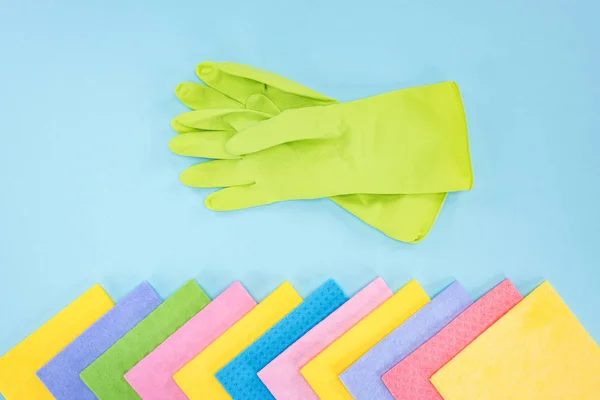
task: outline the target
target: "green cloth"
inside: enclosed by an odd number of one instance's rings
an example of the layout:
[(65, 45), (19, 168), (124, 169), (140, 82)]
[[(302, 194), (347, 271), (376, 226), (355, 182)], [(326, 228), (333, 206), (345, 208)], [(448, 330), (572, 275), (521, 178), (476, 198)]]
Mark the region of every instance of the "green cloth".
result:
[(140, 399), (140, 397), (124, 378), (125, 374), (146, 356), (209, 303), (210, 299), (194, 280), (187, 283), (165, 301), (80, 374), (81, 378), (100, 400), (115, 400)]
[[(287, 141), (313, 137), (323, 124), (336, 124), (339, 119), (327, 111), (328, 116), (316, 115), (317, 109), (327, 110), (337, 107), (313, 107), (336, 105), (337, 101), (280, 76), (248, 66), (234, 63), (201, 63), (197, 69), (198, 76), (209, 86), (193, 83), (182, 83), (176, 90), (177, 96), (188, 106), (199, 111), (184, 114), (174, 119), (173, 126), (180, 134), (169, 143), (172, 150), (181, 155), (222, 159), (239, 159), (225, 149), (226, 143), (241, 131), (246, 135), (254, 131), (252, 137), (238, 153), (252, 151)], [(424, 129), (430, 133), (445, 121), (452, 121), (454, 128), (442, 127), (438, 133), (453, 133), (457, 146), (453, 161), (444, 160), (451, 152), (437, 152), (444, 157), (438, 161), (435, 154), (426, 154), (434, 162), (429, 164), (427, 159), (409, 163), (408, 175), (416, 171), (431, 175), (437, 166), (437, 172), (449, 166), (446, 176), (438, 176), (438, 182), (450, 178), (455, 182), (431, 183), (435, 190), (428, 190), (424, 185), (411, 192), (406, 188), (401, 192), (387, 190), (379, 192), (384, 194), (352, 194), (333, 196), (332, 200), (367, 223), (396, 239), (407, 242), (417, 242), (427, 235), (441, 208), (447, 194), (444, 189), (455, 190), (469, 189), (472, 182), (465, 121), (459, 93), (454, 84), (445, 84), (448, 96), (441, 101), (432, 97), (404, 102), (408, 96), (397, 95), (406, 91), (395, 92), (396, 102), (392, 117), (387, 119), (389, 127), (394, 123), (406, 131), (408, 117), (417, 114), (417, 121), (432, 117), (430, 126)], [(329, 171), (316, 170), (310, 166), (316, 163), (302, 151), (281, 152), (278, 160), (271, 158), (267, 162), (259, 161), (260, 168), (279, 174), (280, 188), (273, 187), (266, 190), (255, 190), (257, 185), (238, 187), (219, 192), (207, 199), (209, 207), (215, 209), (234, 209), (294, 198), (324, 197), (321, 191), (310, 194), (316, 183), (326, 187), (325, 192), (338, 190), (343, 180), (356, 182), (354, 172), (372, 162), (357, 159), (356, 155), (365, 151), (365, 145), (373, 142), (383, 119), (369, 108), (354, 116), (356, 121), (367, 120), (357, 128), (363, 130), (362, 138), (349, 158), (341, 158), (338, 144), (329, 143), (328, 149), (316, 140), (306, 141), (320, 153), (317, 162), (331, 156), (338, 159), (338, 175), (327, 181), (322, 179)], [(255, 174), (245, 177), (248, 163), (237, 160), (215, 170), (221, 177), (215, 176), (214, 164), (192, 168), (182, 175), (183, 182), (194, 186), (231, 186), (253, 182)], [(393, 134), (400, 140), (375, 143), (381, 147), (392, 146), (396, 152), (392, 158), (404, 158), (405, 153), (419, 153), (413, 142), (418, 132), (403, 136), (398, 128)], [(378, 173), (389, 181), (398, 176), (388, 172), (393, 163), (384, 166), (385, 173)], [(298, 108), (312, 107), (309, 119)], [(292, 160), (299, 160), (293, 169), (286, 169)], [(421, 142), (422, 148), (430, 146), (426, 138)], [(376, 131), (368, 122), (378, 122)], [(296, 193), (285, 193), (290, 185)], [(301, 142), (294, 142), (282, 147), (296, 146)], [(283, 121), (265, 129), (268, 123)], [(437, 143), (438, 149), (446, 144), (442, 141)], [(394, 94), (387, 94), (376, 98), (390, 97)], [(424, 88), (416, 88), (422, 95)], [(368, 176), (366, 182), (375, 181)], [(337, 133), (329, 131), (325, 136)]]

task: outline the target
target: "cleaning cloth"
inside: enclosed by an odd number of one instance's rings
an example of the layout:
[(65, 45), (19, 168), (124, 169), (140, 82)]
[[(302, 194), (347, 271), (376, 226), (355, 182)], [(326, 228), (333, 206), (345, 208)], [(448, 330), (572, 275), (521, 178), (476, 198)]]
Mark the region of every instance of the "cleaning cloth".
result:
[(135, 366), (124, 377), (140, 396), (143, 400), (188, 400), (186, 396), (173, 379), (173, 374), (179, 370), (228, 329), (255, 306), (256, 302), (240, 283), (236, 282), (228, 288)]
[(114, 303), (100, 285), (95, 285), (89, 290), (65, 308), (6, 354), (0, 358), (0, 391), (7, 400), (50, 400), (55, 399), (36, 375), (37, 371), (53, 358), (70, 343), (113, 307)]
[(189, 399), (194, 400), (212, 399), (211, 400), (232, 399), (217, 380), (215, 374), (224, 366), (260, 337), (285, 316), (301, 303), (302, 299), (289, 282), (285, 282), (222, 335), (209, 345), (199, 354), (174, 375), (174, 379)]
[(121, 300), (109, 311), (42, 368), (36, 374), (57, 400), (93, 400), (98, 399), (89, 388), (84, 384), (79, 375), (86, 368), (158, 306), (163, 301), (148, 283), (144, 282)]
[(364, 354), (373, 346), (418, 310), (428, 303), (429, 298), (420, 285), (415, 281), (411, 281), (404, 287), (319, 354), (301, 369), (302, 374), (320, 398), (329, 400), (344, 399), (353, 399), (350, 394), (337, 376)]
[(217, 373), (216, 377), (234, 400), (252, 400), (275, 399), (257, 375), (259, 371), (316, 325), (338, 308), (348, 299), (341, 289), (333, 280), (329, 280), (308, 297), (294, 310)]
[(125, 379), (124, 374), (128, 371), (210, 302), (209, 298), (193, 279), (187, 283), (165, 301), (80, 374), (81, 378), (100, 400), (114, 400), (141, 399)]
[(548, 282), (544, 282), (447, 364), (431, 377), (431, 381), (445, 400), (515, 400), (519, 399), (536, 400), (600, 400), (600, 349)]
[(351, 394), (358, 400), (369, 399), (394, 399), (386, 387), (381, 379), (382, 375), (428, 340), (473, 303), (472, 299), (462, 286), (455, 281), (434, 298), (418, 312), (397, 328), (340, 375), (340, 378)]
[(430, 400), (443, 400), (430, 381), (431, 376), (520, 301), (523, 297), (509, 280), (505, 280), (478, 300), (427, 342), (395, 366), (383, 376), (384, 383), (397, 400), (411, 399)]
[(282, 353), (258, 373), (259, 377), (275, 398), (279, 400), (318, 400), (318, 397), (300, 373), (300, 369), (324, 349), (386, 300), (393, 294), (382, 278), (377, 278), (330, 315)]

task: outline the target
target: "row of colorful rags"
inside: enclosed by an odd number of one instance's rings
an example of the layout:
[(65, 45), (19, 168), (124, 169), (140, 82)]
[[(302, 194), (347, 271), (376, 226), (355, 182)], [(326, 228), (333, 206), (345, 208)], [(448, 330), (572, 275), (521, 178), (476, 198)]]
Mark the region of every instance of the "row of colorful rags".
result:
[(0, 359), (0, 391), (9, 400), (164, 399), (299, 399), (435, 399), (458, 400), (503, 399), (600, 399), (600, 349), (548, 282), (544, 282), (524, 298), (507, 278), (476, 301), (456, 280), (431, 299), (415, 280), (394, 293), (380, 277), (349, 298), (334, 280), (327, 281), (304, 300), (288, 281), (284, 283), (258, 304), (239, 281), (234, 283), (212, 301), (193, 279), (164, 301), (146, 281), (115, 304), (100, 285), (95, 285)]

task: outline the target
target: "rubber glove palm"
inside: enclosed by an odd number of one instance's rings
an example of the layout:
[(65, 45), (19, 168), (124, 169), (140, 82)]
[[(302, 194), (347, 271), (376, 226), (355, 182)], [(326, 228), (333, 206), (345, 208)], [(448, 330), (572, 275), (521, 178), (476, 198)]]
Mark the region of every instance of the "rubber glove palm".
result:
[[(283, 110), (320, 105), (336, 104), (336, 101), (279, 76), (244, 65), (229, 63), (201, 63), (197, 70), (199, 76), (208, 86), (192, 83), (181, 84), (177, 90), (178, 97), (191, 108), (205, 110), (184, 114), (173, 121), (173, 126), (181, 135), (172, 140), (171, 147), (175, 152), (185, 155), (225, 159), (235, 158), (225, 150), (225, 143), (240, 130), (261, 121), (266, 121)], [(396, 239), (407, 242), (417, 242), (427, 234), (434, 222), (446, 196), (446, 193), (425, 193), (421, 194), (356, 194), (331, 197), (334, 201), (367, 223)], [(189, 175), (193, 169), (183, 174), (184, 183)], [(242, 109), (260, 110), (262, 112), (249, 112)], [(200, 186), (208, 186), (203, 177)], [(228, 182), (222, 181), (214, 184), (220, 186)], [(195, 172), (190, 177), (195, 180)]]

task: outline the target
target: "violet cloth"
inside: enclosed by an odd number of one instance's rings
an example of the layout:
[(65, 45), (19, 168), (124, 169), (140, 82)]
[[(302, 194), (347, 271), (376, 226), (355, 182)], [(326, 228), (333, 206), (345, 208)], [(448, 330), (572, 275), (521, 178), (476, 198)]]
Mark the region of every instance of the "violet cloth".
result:
[(347, 369), (339, 377), (353, 397), (358, 400), (394, 400), (394, 398), (382, 381), (382, 376), (406, 357), (430, 339), (474, 302), (462, 286), (456, 280), (435, 297), (431, 301), (392, 332)]
[(115, 306), (38, 371), (37, 375), (55, 398), (59, 400), (98, 400), (94, 394), (80, 378), (80, 373), (92, 363), (130, 330), (162, 303), (162, 299), (148, 283), (144, 282), (137, 287), (120, 301)]

